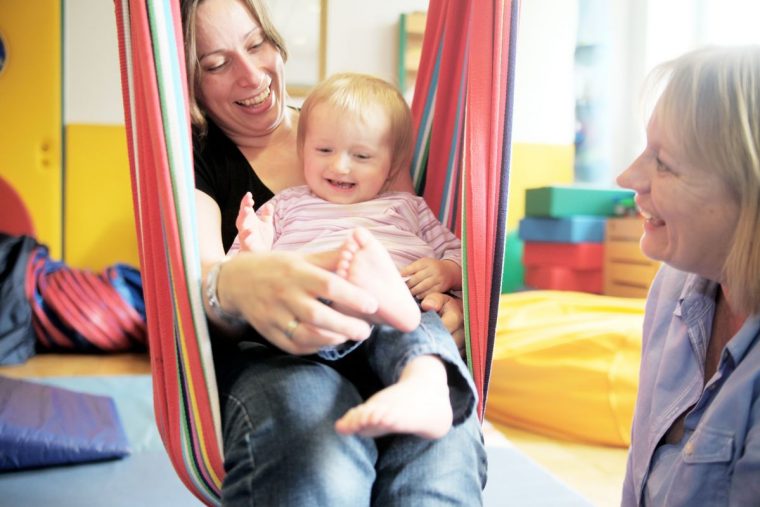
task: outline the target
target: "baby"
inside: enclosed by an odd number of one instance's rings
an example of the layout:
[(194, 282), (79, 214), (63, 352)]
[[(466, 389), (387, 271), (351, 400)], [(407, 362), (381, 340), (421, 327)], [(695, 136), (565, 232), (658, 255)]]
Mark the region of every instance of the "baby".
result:
[[(400, 340), (386, 340), (375, 346), (408, 348), (411, 359), (389, 376), (377, 371), (379, 378), (391, 378), (386, 387), (336, 421), (336, 430), (342, 433), (376, 436), (392, 433), (410, 433), (427, 438), (442, 437), (452, 425), (464, 419), (474, 406), (474, 386), (449, 334), (441, 325), (426, 325), (426, 321), (438, 317), (434, 313), (422, 319), (415, 297), (461, 288), (461, 242), (439, 222), (421, 197), (408, 193), (387, 190), (395, 175), (410, 165), (413, 138), (410, 110), (400, 93), (388, 82), (369, 76), (357, 74), (338, 74), (318, 85), (304, 102), (298, 126), (298, 146), (307, 185), (281, 191), (255, 213), (250, 192), (243, 198), (237, 222), (239, 234), (230, 252), (267, 250), (340, 251), (336, 273), (375, 295), (381, 304), (371, 320), (378, 325), (368, 341), (377, 340), (376, 330), (388, 324), (402, 332)], [(447, 377), (451, 360), (463, 371), (469, 391), (462, 402), (450, 393)], [(324, 350), (319, 354), (331, 360), (341, 357), (355, 348), (355, 344), (335, 350)], [(426, 352), (418, 354), (420, 340), (424, 342)], [(379, 369), (392, 367), (377, 365)]]

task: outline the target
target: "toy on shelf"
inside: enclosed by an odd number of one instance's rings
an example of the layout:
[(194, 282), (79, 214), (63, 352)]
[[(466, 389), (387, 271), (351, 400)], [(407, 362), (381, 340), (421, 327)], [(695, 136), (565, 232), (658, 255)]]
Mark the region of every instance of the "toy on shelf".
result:
[(526, 216), (567, 217), (582, 215), (599, 216), (603, 217), (615, 215), (615, 204), (623, 199), (632, 198), (634, 194), (629, 190), (563, 185), (526, 189)]
[(528, 266), (555, 266), (583, 270), (598, 270), (602, 268), (604, 255), (604, 245), (600, 243), (560, 243), (531, 241), (525, 244), (523, 252), (523, 263)]
[(519, 222), (519, 236), (524, 242), (525, 285), (535, 289), (579, 291), (602, 294), (604, 286), (603, 268), (604, 258), (605, 225), (608, 217), (614, 214), (623, 202), (632, 201), (634, 193), (627, 190), (574, 186), (550, 186), (526, 190), (526, 217)]
[(576, 243), (587, 242), (602, 243), (604, 239), (606, 219), (602, 217), (584, 216), (576, 216), (563, 218), (525, 217), (519, 221), (519, 237), (526, 242), (531, 241), (561, 243)]

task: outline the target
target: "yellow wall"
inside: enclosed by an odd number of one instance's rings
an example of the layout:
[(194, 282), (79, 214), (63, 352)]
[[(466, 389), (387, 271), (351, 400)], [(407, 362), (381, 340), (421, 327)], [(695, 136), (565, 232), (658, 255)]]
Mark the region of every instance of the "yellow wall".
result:
[(574, 145), (516, 143), (513, 147), (509, 186), (508, 218), (507, 231), (515, 230), (525, 214), (525, 189), (558, 184), (568, 184), (573, 183)]
[(65, 199), (64, 206), (66, 263), (74, 267), (98, 270), (113, 263), (120, 262), (138, 266), (138, 255), (132, 203), (129, 167), (124, 126), (85, 125), (74, 124), (66, 126), (66, 154)]
[(25, 0), (2, 0), (0, 4), (0, 28), (6, 47), (6, 64), (0, 76), (0, 173), (18, 192), (32, 216), (38, 240), (49, 247), (51, 256), (60, 258), (61, 252), (61, 72), (60, 43), (61, 6), (58, 0), (29, 2)]

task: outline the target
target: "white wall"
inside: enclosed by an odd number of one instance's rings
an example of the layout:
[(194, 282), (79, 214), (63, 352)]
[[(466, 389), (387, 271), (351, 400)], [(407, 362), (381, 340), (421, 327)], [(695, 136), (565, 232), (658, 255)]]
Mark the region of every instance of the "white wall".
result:
[[(569, 144), (573, 142), (574, 129), (573, 80), (573, 51), (575, 44), (576, 16), (576, 2), (565, 0), (523, 0), (518, 35), (513, 138), (518, 142)], [(116, 29), (113, 2), (104, 0), (64, 0), (64, 123), (123, 124), (123, 114)], [(397, 68), (398, 21), (400, 13), (427, 9), (427, 0), (329, 0), (327, 48), (327, 74), (348, 70), (370, 73), (395, 83)]]
[(575, 0), (522, 0), (517, 41), (513, 122), (513, 140), (517, 142), (566, 145), (574, 142), (575, 123), (574, 98), (574, 54), (576, 42), (577, 18), (577, 5)]
[(64, 124), (124, 124), (123, 111), (114, 3), (110, 0), (63, 0), (63, 41), (64, 63), (63, 96)]
[[(574, 112), (573, 61), (576, 33), (577, 4), (575, 0), (522, 0), (518, 34), (513, 124), (513, 139), (517, 142), (557, 144), (572, 144), (574, 139)], [(392, 82), (396, 81), (398, 18), (400, 13), (427, 9), (427, 0), (329, 0), (327, 51), (327, 74), (349, 70), (373, 74)]]
[[(64, 0), (64, 123), (123, 124), (123, 112), (118, 54), (117, 35), (113, 2), (109, 0)], [(399, 15), (403, 12), (427, 9), (427, 0), (329, 0), (326, 74), (347, 70), (370, 73), (394, 82), (396, 77), (398, 24)]]
[(391, 82), (397, 82), (398, 21), (401, 13), (427, 9), (428, 0), (329, 0), (326, 75), (346, 71), (362, 72), (375, 75)]
[(643, 103), (645, 79), (654, 66), (690, 50), (706, 44), (735, 44), (760, 43), (760, 32), (757, 28), (757, 21), (760, 17), (760, 2), (755, 0), (632, 0), (614, 0), (610, 22), (612, 29), (610, 72), (612, 76), (610, 110), (613, 128), (611, 169), (613, 176), (626, 168), (645, 145), (644, 133), (650, 104)]

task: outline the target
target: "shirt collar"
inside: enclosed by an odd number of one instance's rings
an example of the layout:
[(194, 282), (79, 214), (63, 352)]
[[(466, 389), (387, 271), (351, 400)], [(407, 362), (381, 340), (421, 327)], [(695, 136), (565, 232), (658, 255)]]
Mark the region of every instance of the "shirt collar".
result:
[[(673, 314), (681, 318), (688, 326), (705, 317), (705, 312), (709, 311), (714, 312), (717, 291), (720, 284), (695, 274), (689, 274), (685, 282)], [(760, 334), (760, 315), (753, 315), (748, 318), (738, 332), (726, 345), (726, 350), (731, 356), (735, 364), (739, 363), (748, 352)]]
[(760, 336), (760, 314), (748, 317), (738, 332), (726, 345), (726, 349), (731, 355), (735, 364), (739, 363), (749, 351)]
[(704, 318), (705, 312), (714, 310), (716, 296), (718, 287), (717, 283), (695, 274), (689, 274), (686, 279), (673, 314), (680, 317), (685, 321), (687, 325), (691, 325), (695, 322)]

